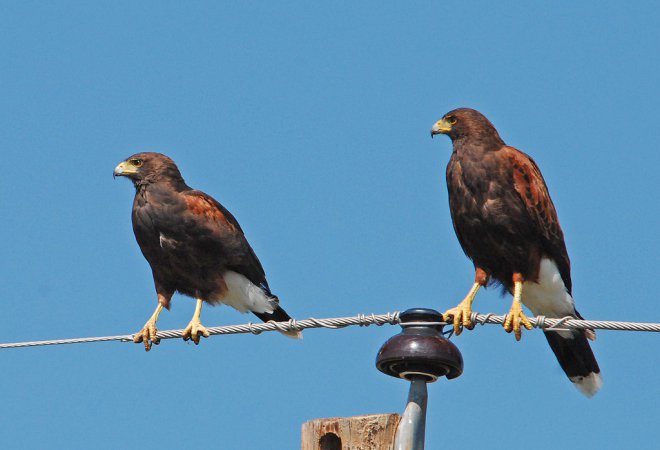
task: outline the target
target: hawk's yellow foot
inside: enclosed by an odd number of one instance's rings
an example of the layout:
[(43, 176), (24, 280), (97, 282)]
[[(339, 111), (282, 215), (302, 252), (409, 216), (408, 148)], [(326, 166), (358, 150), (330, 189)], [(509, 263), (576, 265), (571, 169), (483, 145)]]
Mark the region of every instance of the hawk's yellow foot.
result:
[(192, 320), (185, 329), (182, 336), (185, 341), (192, 340), (196, 345), (199, 344), (201, 336), (205, 337), (209, 337), (209, 333), (207, 329), (203, 326), (199, 320)]
[(162, 311), (163, 307), (160, 303), (154, 313), (146, 323), (142, 330), (133, 335), (133, 343), (139, 343), (143, 342), (145, 347), (146, 352), (150, 350), (153, 344), (157, 345), (160, 343), (160, 339), (157, 336), (157, 329), (156, 324), (161, 311)]
[(514, 299), (510, 310), (506, 317), (503, 326), (507, 333), (514, 332), (516, 341), (521, 341), (522, 331), (521, 325), (530, 330), (533, 328), (530, 322), (523, 312), (522, 309), (521, 299), (522, 295), (522, 281), (514, 281)]
[(201, 336), (205, 337), (209, 337), (209, 333), (207, 329), (201, 324), (200, 315), (201, 317), (201, 310), (203, 301), (201, 299), (197, 299), (196, 309), (193, 317), (187, 327), (183, 330), (182, 336), (185, 341), (191, 340), (197, 345), (199, 344)]
[(463, 327), (471, 330), (475, 327), (470, 318), (472, 312), (470, 304), (466, 304), (465, 300), (455, 307), (448, 310), (443, 313), (443, 320), (454, 323), (453, 324), (454, 331), (457, 336), (461, 334)]
[(470, 330), (474, 328), (474, 324), (471, 320), (472, 309), (471, 307), (477, 292), (481, 286), (478, 282), (475, 282), (467, 296), (454, 308), (448, 310), (443, 313), (443, 320), (448, 321), (449, 316), (453, 325), (454, 331), (457, 336), (461, 334), (463, 327)]

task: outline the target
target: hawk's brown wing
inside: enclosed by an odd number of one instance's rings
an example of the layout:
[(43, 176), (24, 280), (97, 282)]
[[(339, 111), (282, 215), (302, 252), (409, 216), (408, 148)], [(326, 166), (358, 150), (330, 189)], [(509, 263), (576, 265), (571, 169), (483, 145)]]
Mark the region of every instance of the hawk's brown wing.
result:
[(207, 238), (215, 243), (213, 247), (223, 249), (227, 259), (226, 263), (227, 268), (243, 275), (256, 285), (261, 287), (270, 294), (263, 267), (248, 242), (238, 222), (231, 213), (212, 197), (198, 190), (191, 190), (180, 193), (187, 206), (186, 214), (190, 220), (196, 221), (197, 227), (203, 227), (212, 231)]
[(558, 220), (557, 214), (541, 172), (533, 159), (524, 153), (512, 147), (506, 146), (500, 150), (507, 164), (511, 170), (514, 187), (521, 199), (536, 229), (543, 248), (556, 262), (565, 285), (570, 295), (572, 287), (570, 272), (570, 262), (565, 245), (563, 233)]

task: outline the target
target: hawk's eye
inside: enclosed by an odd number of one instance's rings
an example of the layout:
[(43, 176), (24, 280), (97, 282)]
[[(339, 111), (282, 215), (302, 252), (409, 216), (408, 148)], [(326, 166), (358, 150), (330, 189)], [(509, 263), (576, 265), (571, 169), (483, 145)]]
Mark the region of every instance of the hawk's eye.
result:
[(453, 116), (449, 116), (451, 117), (447, 117), (447, 122), (451, 125), (455, 125), (457, 123), (457, 119)]
[(129, 161), (133, 166), (138, 167), (142, 166), (143, 164), (143, 160), (139, 159), (133, 159)]

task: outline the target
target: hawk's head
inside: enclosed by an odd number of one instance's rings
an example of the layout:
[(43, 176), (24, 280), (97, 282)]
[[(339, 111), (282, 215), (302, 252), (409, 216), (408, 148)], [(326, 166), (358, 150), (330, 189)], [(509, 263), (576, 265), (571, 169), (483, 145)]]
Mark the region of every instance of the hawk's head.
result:
[(492, 139), (501, 140), (497, 131), (490, 121), (482, 114), (474, 109), (466, 108), (458, 108), (444, 115), (442, 119), (435, 123), (431, 130), (431, 136), (438, 134), (446, 134), (454, 141), (463, 138), (476, 138), (481, 139), (485, 138)]
[(183, 181), (179, 170), (173, 160), (163, 154), (152, 152), (144, 152), (135, 154), (131, 156), (116, 166), (113, 173), (113, 177), (120, 176), (125, 176), (132, 180), (135, 185), (147, 184), (165, 180), (176, 181)]

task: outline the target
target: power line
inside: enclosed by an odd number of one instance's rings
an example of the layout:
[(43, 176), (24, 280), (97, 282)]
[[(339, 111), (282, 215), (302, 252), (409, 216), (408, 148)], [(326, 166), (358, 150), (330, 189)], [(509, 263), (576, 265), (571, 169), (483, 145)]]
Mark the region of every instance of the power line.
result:
[[(372, 314), (367, 315), (361, 314), (349, 317), (295, 320), (283, 322), (251, 323), (207, 328), (210, 335), (237, 334), (251, 333), (256, 334), (271, 331), (299, 331), (310, 328), (320, 328), (339, 329), (351, 326), (365, 326), (374, 325), (378, 326), (399, 324), (399, 312), (378, 315)], [(543, 315), (529, 319), (533, 327), (546, 330), (593, 329), (620, 331), (633, 331), (660, 332), (660, 323), (651, 323), (583, 320), (570, 317), (559, 318), (548, 318)], [(125, 342), (133, 342), (133, 335), (127, 335), (49, 340), (0, 344), (0, 349), (100, 342), (116, 341)], [(506, 315), (482, 314), (474, 312), (471, 317), (472, 322), (476, 324), (503, 324)], [(158, 331), (158, 338), (163, 339), (181, 338), (183, 329)], [(430, 323), (424, 322), (423, 325), (452, 325), (444, 322)], [(418, 323), (407, 323), (406, 326), (413, 326)]]
[[(538, 316), (529, 319), (533, 327), (546, 330), (555, 330), (559, 331), (571, 329), (597, 329), (615, 331), (633, 331), (660, 332), (660, 323), (627, 322), (619, 321), (604, 321), (576, 319), (570, 316), (562, 318), (548, 318), (544, 316)], [(483, 324), (503, 324), (507, 315), (482, 314), (474, 312), (471, 316), (471, 320), (476, 323)]]

